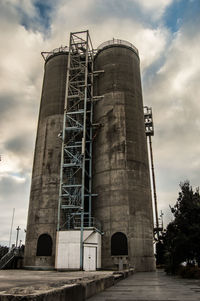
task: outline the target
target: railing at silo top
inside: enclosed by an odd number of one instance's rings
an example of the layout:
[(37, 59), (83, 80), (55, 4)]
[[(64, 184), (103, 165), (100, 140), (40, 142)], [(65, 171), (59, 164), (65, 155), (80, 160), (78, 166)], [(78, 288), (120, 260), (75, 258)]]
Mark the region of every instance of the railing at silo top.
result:
[(97, 51), (98, 51), (108, 46), (114, 45), (118, 46), (116, 45), (123, 45), (128, 47), (134, 50), (134, 51), (138, 56), (139, 54), (138, 49), (131, 43), (127, 41), (118, 39), (114, 39), (107, 41), (101, 44), (97, 47)]
[(68, 53), (69, 50), (67, 46), (62, 46), (58, 48), (55, 48), (54, 50), (47, 52), (41, 52), (41, 54), (45, 61), (47, 61), (49, 57), (54, 56), (52, 55), (56, 55), (62, 53)]

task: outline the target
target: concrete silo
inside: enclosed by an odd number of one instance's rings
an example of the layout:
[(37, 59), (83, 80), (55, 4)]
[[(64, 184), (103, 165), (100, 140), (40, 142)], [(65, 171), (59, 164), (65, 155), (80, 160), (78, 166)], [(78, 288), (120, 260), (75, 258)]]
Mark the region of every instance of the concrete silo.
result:
[[(95, 257), (95, 268), (114, 268), (118, 265), (135, 266), (138, 271), (149, 271), (154, 269), (153, 242), (153, 225), (151, 191), (146, 137), (145, 133), (139, 58), (137, 49), (130, 43), (118, 39), (103, 43), (94, 53), (88, 31), (76, 33), (71, 33), (69, 48), (50, 53), (45, 58), (45, 69), (36, 141), (28, 219), (25, 253), (25, 266), (62, 269), (73, 268), (83, 268), (90, 265), (83, 262)], [(102, 229), (96, 220), (101, 221)], [(102, 250), (100, 248), (102, 233)], [(84, 40), (81, 34), (86, 34)], [(63, 140), (58, 138), (59, 133)]]
[(61, 142), (57, 135), (62, 131), (64, 108), (64, 103), (66, 83), (67, 61), (67, 54), (66, 49), (58, 49), (53, 52), (48, 54), (45, 58), (45, 66), (43, 84), (40, 108), (36, 141), (33, 168), (28, 218), (25, 253), (25, 261), (24, 263), (26, 267), (38, 267), (38, 266), (54, 268), (55, 256), (55, 244), (57, 220), (58, 197), (59, 191), (60, 166)]
[(93, 201), (93, 215), (97, 217), (101, 222), (103, 231), (102, 244), (102, 266), (105, 268), (111, 268), (119, 262), (129, 264), (140, 271), (149, 271), (155, 269), (152, 238), (153, 240), (153, 224), (151, 190), (146, 135), (145, 136), (143, 105), (140, 72), (140, 63), (137, 49), (131, 44), (125, 41), (117, 40), (114, 40), (103, 43), (99, 48), (95, 59), (95, 69), (104, 71), (98, 77), (96, 81), (95, 90), (96, 95), (101, 95), (105, 96), (94, 105), (94, 122), (101, 126), (97, 133), (93, 143), (93, 191), (98, 195)]

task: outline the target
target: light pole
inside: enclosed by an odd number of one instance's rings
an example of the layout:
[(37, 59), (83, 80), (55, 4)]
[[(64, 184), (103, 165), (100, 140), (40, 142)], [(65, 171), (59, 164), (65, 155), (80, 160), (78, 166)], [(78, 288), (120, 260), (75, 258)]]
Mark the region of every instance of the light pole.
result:
[(13, 227), (14, 216), (15, 212), (15, 208), (13, 208), (13, 211), (12, 218), (10, 231), (9, 244), (9, 251), (10, 251), (12, 247), (11, 246), (12, 231)]
[(160, 215), (162, 226), (162, 232), (164, 229), (164, 224), (163, 220), (164, 212), (163, 214), (162, 209)]
[(16, 229), (17, 231), (16, 243), (16, 247), (17, 249), (18, 240), (19, 232), (21, 229), (20, 227), (19, 229), (19, 225)]

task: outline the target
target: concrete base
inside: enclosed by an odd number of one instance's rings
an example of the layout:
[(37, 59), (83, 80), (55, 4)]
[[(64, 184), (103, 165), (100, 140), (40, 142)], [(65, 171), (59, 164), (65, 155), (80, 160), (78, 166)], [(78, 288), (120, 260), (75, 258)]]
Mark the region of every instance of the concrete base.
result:
[(24, 267), (25, 270), (29, 270), (40, 271), (52, 271), (55, 269), (52, 267), (38, 266), (28, 266)]
[[(0, 284), (0, 301), (12, 300), (13, 301), (17, 300), (52, 301), (63, 301), (67, 300), (74, 301), (80, 301), (85, 300), (113, 285), (119, 281), (133, 274), (133, 269), (125, 270), (117, 273), (101, 271), (103, 272), (83, 272), (65, 273), (49, 272), (32, 272), (33, 277), (30, 280), (31, 271), (28, 278), (26, 275), (27, 271), (17, 270), (12, 270), (12, 277), (10, 277), (10, 271), (0, 271), (0, 278), (2, 275), (4, 282)], [(20, 285), (20, 280), (23, 285)], [(17, 282), (18, 287), (15, 286)], [(5, 280), (6, 275), (8, 278)]]

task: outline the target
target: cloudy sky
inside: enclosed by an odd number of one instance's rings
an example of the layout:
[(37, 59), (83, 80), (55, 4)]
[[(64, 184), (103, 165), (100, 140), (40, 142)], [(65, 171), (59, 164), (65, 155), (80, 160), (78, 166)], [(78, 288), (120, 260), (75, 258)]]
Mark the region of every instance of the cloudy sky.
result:
[(8, 244), (12, 213), (15, 207), (15, 215), (12, 239), (14, 243), (16, 236), (16, 226), (21, 226), (20, 239), (24, 240), (24, 231), (26, 225), (33, 154), (43, 74), (43, 61), (40, 51), (49, 51), (60, 46), (68, 45), (70, 32), (89, 29), (94, 47), (107, 40), (114, 38), (124, 39), (132, 43), (139, 49), (141, 64), (144, 104), (153, 107), (155, 134), (153, 138), (153, 145), (159, 209), (164, 211), (165, 224), (172, 218), (169, 209), (169, 204), (173, 205), (176, 200), (180, 181), (189, 180), (194, 187), (200, 185), (200, 54), (200, 0), (52, 0), (1, 0), (0, 5), (0, 146), (1, 161), (0, 166), (0, 244)]

